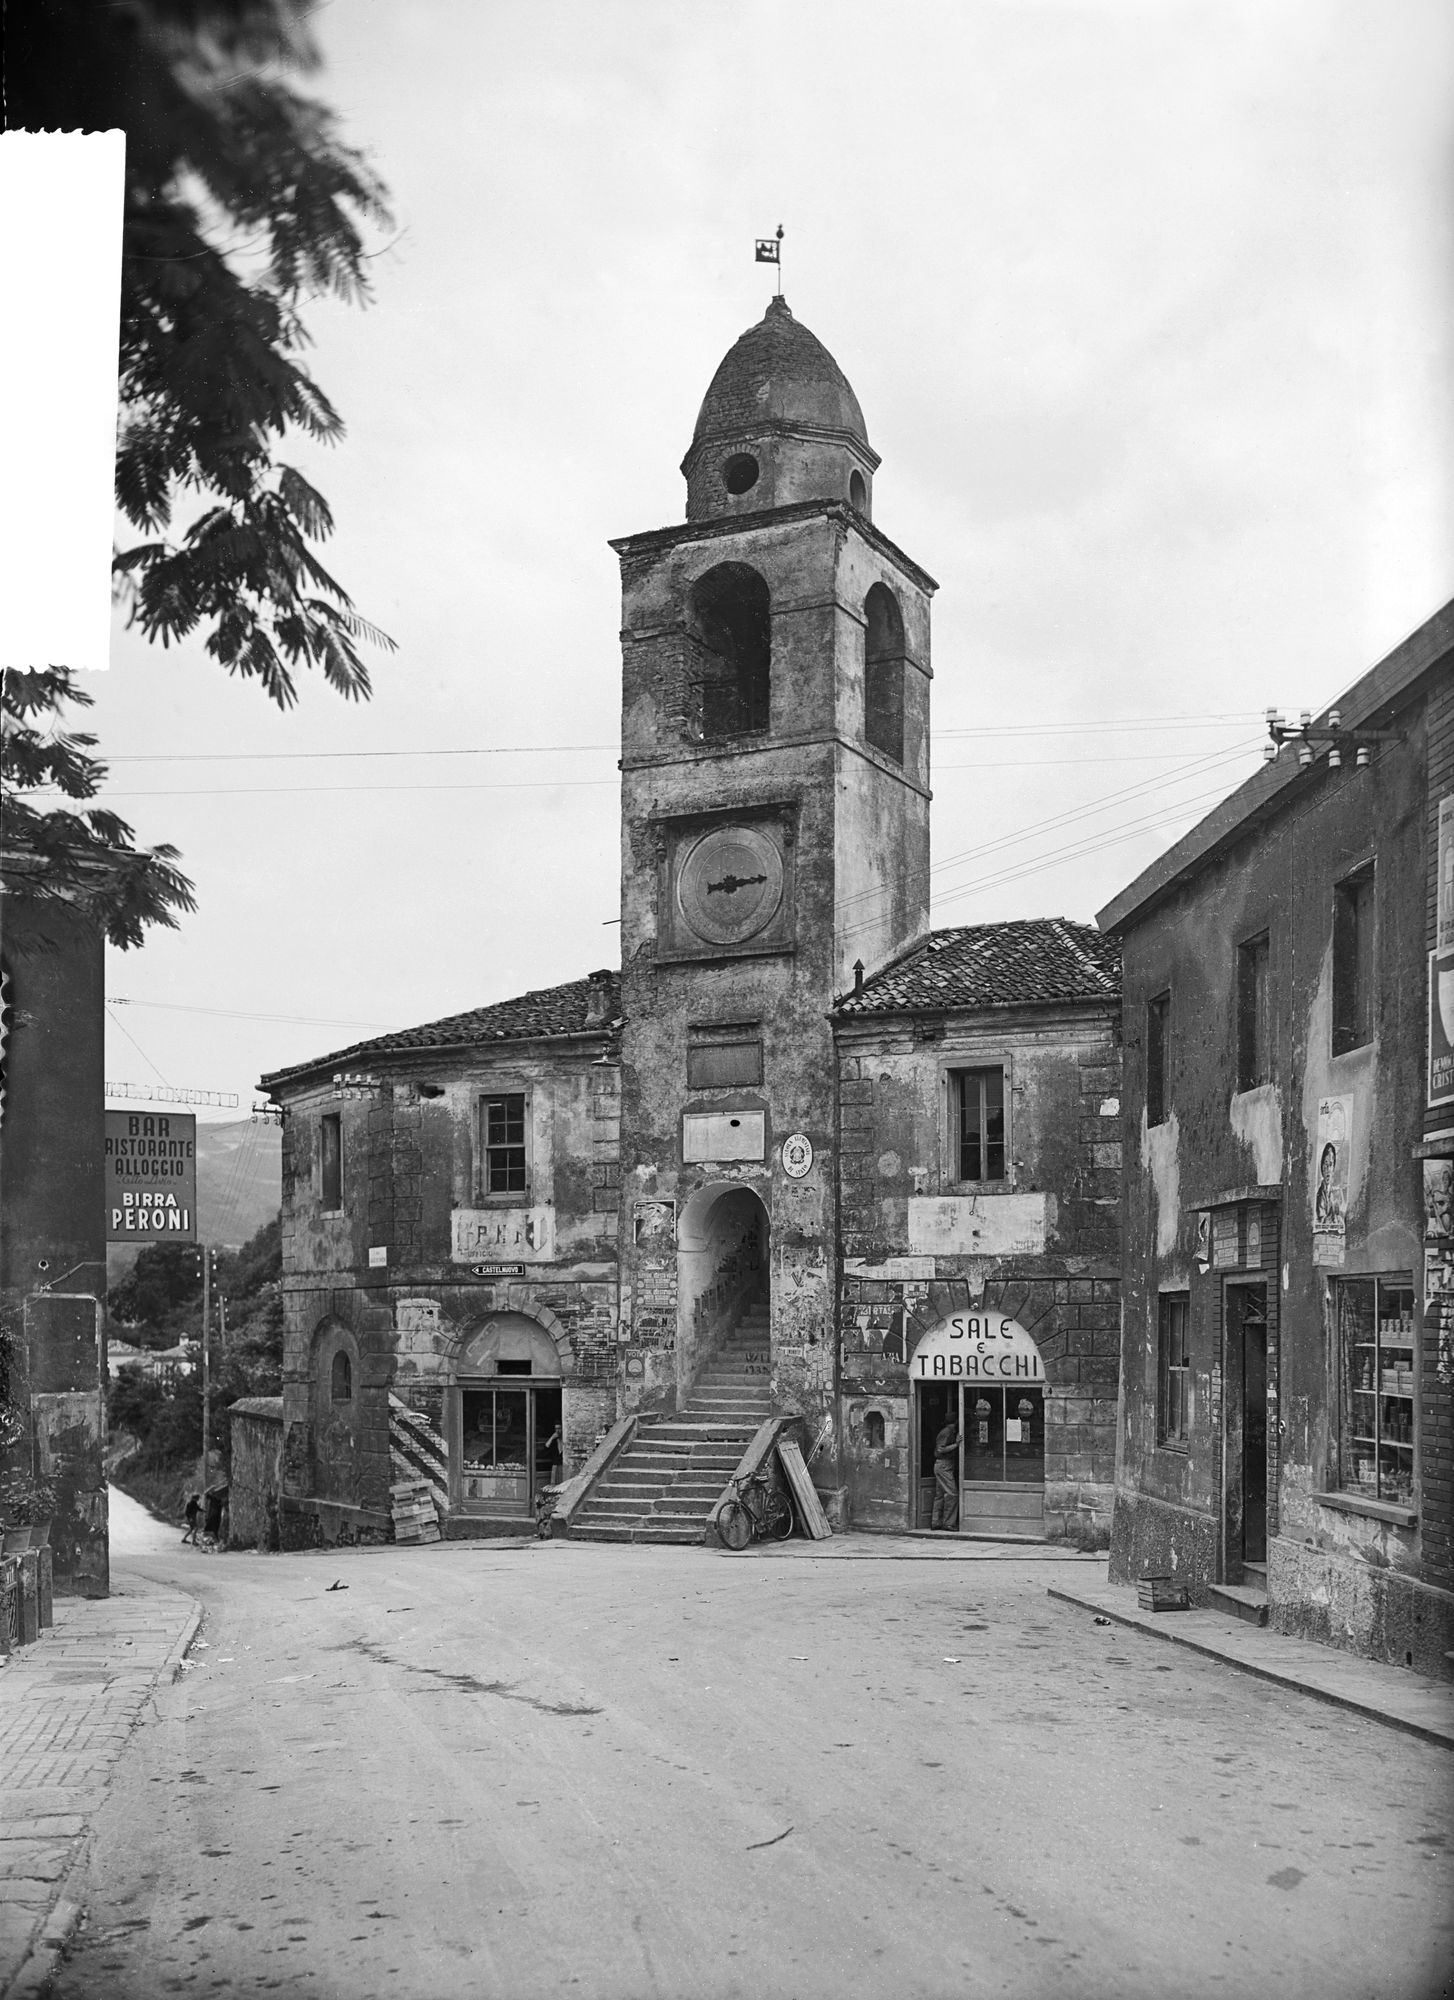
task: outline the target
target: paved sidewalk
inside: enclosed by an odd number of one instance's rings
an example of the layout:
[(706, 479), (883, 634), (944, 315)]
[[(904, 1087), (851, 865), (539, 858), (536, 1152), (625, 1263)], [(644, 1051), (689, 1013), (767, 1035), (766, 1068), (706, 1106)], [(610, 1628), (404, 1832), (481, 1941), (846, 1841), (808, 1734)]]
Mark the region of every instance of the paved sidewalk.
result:
[(1375, 1662), (1212, 1610), (1144, 1614), (1137, 1607), (1135, 1590), (1106, 1582), (1103, 1559), (1098, 1578), (1082, 1573), (1049, 1586), (1049, 1596), (1153, 1636), (1219, 1659), (1256, 1676), (1350, 1710), (1446, 1748), (1454, 1748), (1454, 1687), (1391, 1665)]
[(54, 1626), (0, 1662), (0, 1997), (15, 2000), (41, 1992), (80, 1914), (66, 1891), (116, 1761), (158, 1684), (176, 1679), (202, 1614), (194, 1599), (122, 1567), (113, 1572), (113, 1593), (107, 1600), (58, 1599)]
[(890, 1534), (854, 1531), (836, 1532), (827, 1539), (815, 1542), (797, 1536), (787, 1541), (754, 1544), (750, 1556), (792, 1560), (1025, 1561), (1088, 1564), (1104, 1570), (1105, 1554), (1086, 1554), (1066, 1546), (1038, 1541), (989, 1539), (928, 1532)]

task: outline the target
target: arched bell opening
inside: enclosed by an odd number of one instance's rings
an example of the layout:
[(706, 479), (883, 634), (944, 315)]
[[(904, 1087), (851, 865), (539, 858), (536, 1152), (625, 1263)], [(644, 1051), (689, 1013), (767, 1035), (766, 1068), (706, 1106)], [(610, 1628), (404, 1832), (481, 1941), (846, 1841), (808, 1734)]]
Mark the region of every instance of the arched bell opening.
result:
[(566, 1383), (570, 1370), (569, 1353), (544, 1327), (523, 1312), (496, 1313), (466, 1335), (455, 1358), (445, 1402), (445, 1428), (449, 1457), (452, 1506), (468, 1516), (511, 1518), (529, 1517), (544, 1486), (558, 1484), (562, 1473)]
[(904, 757), (904, 665), (905, 645), (903, 619), (897, 599), (884, 583), (874, 583), (865, 599), (865, 737), (868, 743), (899, 764)]
[(726, 563), (713, 568), (693, 584), (688, 601), (687, 633), (691, 651), (690, 676), (693, 714), (697, 718), (702, 739), (710, 741), (738, 734), (767, 732), (770, 723), (771, 613), (768, 585), (748, 564)]
[(1027, 1330), (1000, 1312), (954, 1313), (926, 1332), (910, 1356), (916, 1475), (912, 1487), (911, 1526), (971, 1534), (1041, 1537), (1044, 1532), (1046, 1378), (1038, 1347)]
[[(770, 1216), (756, 1191), (739, 1183), (717, 1183), (698, 1190), (682, 1208), (677, 1229), (678, 1298), (678, 1342), (677, 1401), (683, 1404), (706, 1363), (746, 1320), (768, 1326), (770, 1313)], [(766, 1373), (770, 1357), (765, 1343), (760, 1364)]]

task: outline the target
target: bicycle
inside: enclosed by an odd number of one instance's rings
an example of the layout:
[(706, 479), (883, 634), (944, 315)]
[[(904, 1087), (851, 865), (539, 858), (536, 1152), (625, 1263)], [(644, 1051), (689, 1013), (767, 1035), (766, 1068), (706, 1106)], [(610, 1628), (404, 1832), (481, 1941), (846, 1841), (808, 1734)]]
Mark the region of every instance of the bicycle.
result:
[(794, 1533), (795, 1520), (791, 1501), (777, 1486), (764, 1465), (744, 1480), (734, 1474), (729, 1483), (731, 1491), (717, 1515), (717, 1532), (723, 1548), (739, 1554), (757, 1539), (786, 1540)]

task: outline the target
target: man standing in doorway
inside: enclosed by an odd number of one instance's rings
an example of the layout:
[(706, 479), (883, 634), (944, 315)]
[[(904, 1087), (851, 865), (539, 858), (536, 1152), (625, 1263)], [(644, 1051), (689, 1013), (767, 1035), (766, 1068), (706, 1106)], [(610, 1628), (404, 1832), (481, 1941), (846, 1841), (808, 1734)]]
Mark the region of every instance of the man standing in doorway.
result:
[(952, 1415), (936, 1435), (934, 1450), (934, 1477), (936, 1486), (931, 1523), (932, 1529), (957, 1532), (959, 1521), (959, 1476), (958, 1455), (960, 1436), (957, 1422)]

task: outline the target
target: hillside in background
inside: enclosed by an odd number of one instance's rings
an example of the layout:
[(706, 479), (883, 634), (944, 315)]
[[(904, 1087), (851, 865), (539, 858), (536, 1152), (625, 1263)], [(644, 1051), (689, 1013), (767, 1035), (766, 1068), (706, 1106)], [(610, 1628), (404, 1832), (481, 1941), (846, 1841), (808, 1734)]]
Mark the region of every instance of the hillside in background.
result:
[(278, 1217), (281, 1201), (281, 1127), (269, 1120), (249, 1118), (227, 1123), (198, 1124), (197, 1137), (199, 1226), (205, 1240), (219, 1245), (240, 1246), (249, 1241), (262, 1226)]

